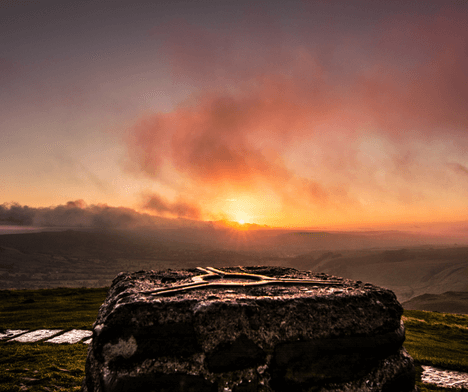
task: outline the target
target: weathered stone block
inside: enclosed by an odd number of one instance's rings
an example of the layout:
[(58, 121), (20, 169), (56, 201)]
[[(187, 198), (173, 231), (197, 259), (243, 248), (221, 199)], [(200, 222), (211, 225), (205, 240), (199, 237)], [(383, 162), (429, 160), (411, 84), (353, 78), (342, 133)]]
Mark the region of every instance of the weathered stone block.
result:
[(236, 392), (265, 391), (414, 391), (414, 363), (402, 346), (404, 339), (404, 327), (401, 321), (402, 308), (391, 291), (368, 284), (311, 272), (279, 267), (233, 267), (220, 270), (206, 269), (151, 271), (119, 275), (114, 281), (94, 323), (93, 338), (88, 354), (83, 392), (141, 391), (231, 391)]

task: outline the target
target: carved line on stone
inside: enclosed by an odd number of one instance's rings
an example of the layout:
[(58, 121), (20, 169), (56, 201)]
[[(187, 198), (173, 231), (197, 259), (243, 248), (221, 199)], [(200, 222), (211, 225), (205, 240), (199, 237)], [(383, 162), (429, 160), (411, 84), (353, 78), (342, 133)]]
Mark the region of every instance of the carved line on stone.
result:
[(201, 266), (196, 268), (206, 273), (205, 275), (199, 275), (192, 278), (193, 283), (189, 283), (168, 288), (161, 288), (148, 292), (152, 295), (157, 296), (171, 295), (180, 292), (202, 288), (220, 288), (246, 286), (283, 285), (292, 285), (296, 284), (307, 285), (338, 286), (343, 286), (345, 283), (338, 281), (330, 281), (306, 279), (275, 278), (257, 274), (239, 273), (233, 273), (227, 272), (211, 267), (202, 268)]

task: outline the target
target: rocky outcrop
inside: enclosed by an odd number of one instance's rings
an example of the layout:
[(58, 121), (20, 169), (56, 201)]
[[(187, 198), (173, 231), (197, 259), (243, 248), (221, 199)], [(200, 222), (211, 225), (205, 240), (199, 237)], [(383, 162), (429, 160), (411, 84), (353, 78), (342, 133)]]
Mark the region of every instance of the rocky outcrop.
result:
[(270, 267), (234, 267), (221, 270), (205, 269), (151, 271), (117, 275), (93, 327), (93, 339), (89, 349), (83, 391), (90, 392), (133, 391), (231, 391), (235, 392), (266, 391), (414, 391), (414, 362), (402, 346), (404, 339), (404, 327), (401, 320), (402, 308), (391, 291), (360, 282), (290, 268)]

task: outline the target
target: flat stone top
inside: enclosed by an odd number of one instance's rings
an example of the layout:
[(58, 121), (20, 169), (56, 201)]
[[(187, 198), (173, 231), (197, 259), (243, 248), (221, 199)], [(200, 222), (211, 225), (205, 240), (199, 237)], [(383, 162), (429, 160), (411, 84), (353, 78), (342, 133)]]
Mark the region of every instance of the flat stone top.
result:
[[(331, 381), (348, 382), (364, 376), (385, 358), (384, 366), (390, 366), (390, 380), (402, 364), (408, 363), (401, 348), (404, 338), (404, 326), (401, 321), (402, 308), (393, 292), (373, 285), (324, 274), (284, 267), (252, 266), (215, 268), (208, 267), (180, 270), (146, 271), (119, 274), (114, 280), (93, 327), (93, 337), (88, 356), (88, 368), (95, 369), (87, 379), (88, 391), (119, 391), (134, 388), (139, 379), (152, 385), (156, 374), (164, 377), (195, 376), (213, 385), (217, 391), (225, 385), (230, 390), (286, 390), (302, 384), (301, 390)], [(103, 383), (103, 389), (93, 389), (93, 384)], [(241, 384), (245, 381), (252, 384), (246, 389)], [(188, 378), (173, 382), (182, 385)], [(267, 385), (276, 385), (273, 389)]]
[(261, 346), (272, 346), (281, 340), (288, 341), (317, 339), (345, 336), (372, 336), (390, 333), (398, 335), (404, 334), (400, 320), (403, 310), (392, 291), (369, 284), (328, 275), (284, 267), (253, 266), (249, 267), (202, 268), (181, 270), (144, 271), (119, 274), (114, 280), (107, 297), (100, 309), (94, 327), (95, 334), (103, 345), (120, 338), (135, 336), (142, 331), (153, 331), (149, 335), (156, 335), (184, 326), (195, 331), (204, 349), (209, 351), (218, 345), (227, 336), (234, 338), (244, 335)]
[(391, 291), (377, 287), (369, 283), (364, 283), (325, 274), (298, 270), (294, 268), (259, 266), (251, 267), (227, 267), (220, 269), (208, 267), (202, 267), (195, 269), (151, 271), (141, 271), (133, 273), (121, 273), (114, 280), (111, 289), (112, 294), (121, 297), (131, 295), (134, 301), (138, 295), (150, 299), (163, 299), (169, 301), (188, 299), (205, 300), (210, 299), (245, 298), (272, 297), (278, 296), (291, 298), (300, 297), (326, 297), (339, 294), (343, 296), (362, 295), (367, 292), (391, 293)]
[(122, 305), (126, 303), (164, 304), (186, 302), (239, 302), (246, 303), (250, 301), (260, 301), (304, 299), (310, 298), (318, 301), (323, 300), (337, 300), (341, 302), (347, 298), (365, 298), (374, 297), (379, 301), (389, 304), (398, 304), (396, 297), (392, 291), (367, 283), (342, 278), (325, 274), (298, 270), (293, 268), (265, 266), (251, 266), (249, 267), (227, 267), (220, 269), (208, 267), (179, 270), (143, 271), (132, 273), (121, 273), (114, 280), (110, 289), (106, 302), (100, 312), (100, 317), (105, 317), (107, 305), (113, 308), (117, 305)]

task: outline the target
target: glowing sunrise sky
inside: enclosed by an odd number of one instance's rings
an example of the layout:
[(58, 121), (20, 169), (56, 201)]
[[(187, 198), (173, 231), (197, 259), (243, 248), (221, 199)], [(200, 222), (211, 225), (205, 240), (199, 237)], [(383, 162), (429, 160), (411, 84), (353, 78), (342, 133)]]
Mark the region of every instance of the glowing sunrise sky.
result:
[(104, 204), (159, 216), (200, 220), (231, 220), (285, 227), (379, 227), (388, 224), (468, 220), (468, 1), (138, 1), (7, 0), (0, 2), (0, 203), (38, 208), (63, 205), (78, 200), (73, 206), (82, 209)]

